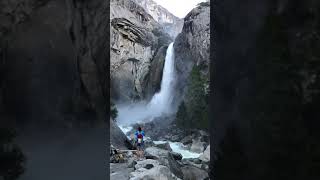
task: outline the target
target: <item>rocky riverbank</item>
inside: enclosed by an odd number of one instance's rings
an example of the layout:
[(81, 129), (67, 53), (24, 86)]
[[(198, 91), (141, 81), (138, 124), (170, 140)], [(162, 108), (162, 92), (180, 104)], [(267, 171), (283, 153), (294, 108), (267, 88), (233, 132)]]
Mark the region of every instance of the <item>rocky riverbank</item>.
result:
[(144, 158), (142, 159), (137, 158), (136, 151), (127, 150), (130, 148), (120, 149), (113, 145), (111, 146), (110, 157), (111, 166), (110, 164), (111, 179), (139, 179), (161, 177), (165, 179), (208, 179), (210, 156), (210, 148), (209, 135), (206, 131), (197, 130), (186, 132), (180, 129), (170, 121), (170, 118), (158, 118), (150, 122), (137, 124), (131, 126), (121, 127), (123, 133), (127, 136), (128, 140), (132, 137), (137, 127), (141, 126), (146, 133), (145, 144), (145, 151)]
[(199, 158), (183, 158), (181, 154), (172, 151), (172, 149), (166, 144), (161, 145), (153, 146), (145, 148), (145, 154), (143, 159), (138, 159), (135, 152), (129, 151), (122, 153), (118, 151), (115, 154), (115, 149), (111, 147), (110, 158), (111, 163), (110, 166), (111, 179), (128, 179), (133, 180), (137, 179), (154, 178), (162, 177), (164, 179), (183, 179), (187, 180), (198, 179), (208, 179), (208, 175), (210, 156), (210, 146), (205, 150)]

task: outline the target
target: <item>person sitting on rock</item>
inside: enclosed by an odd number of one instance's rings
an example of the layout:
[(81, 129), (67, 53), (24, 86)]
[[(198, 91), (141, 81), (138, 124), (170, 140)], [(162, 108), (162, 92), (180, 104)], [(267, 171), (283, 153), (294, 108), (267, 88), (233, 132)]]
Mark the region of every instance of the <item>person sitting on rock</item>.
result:
[(135, 133), (135, 137), (138, 153), (137, 151), (138, 158), (143, 158), (143, 151), (144, 145), (144, 141), (143, 139), (145, 135), (144, 131), (142, 131), (141, 127), (138, 127), (138, 129)]

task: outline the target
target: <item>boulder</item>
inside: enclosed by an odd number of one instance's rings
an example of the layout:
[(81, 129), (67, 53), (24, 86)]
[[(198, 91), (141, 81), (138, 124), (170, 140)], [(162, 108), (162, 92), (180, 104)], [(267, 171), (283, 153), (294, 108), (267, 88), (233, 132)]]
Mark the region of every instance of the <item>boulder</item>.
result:
[(122, 163), (110, 163), (110, 179), (122, 180), (126, 180), (129, 179), (130, 173), (134, 171), (134, 169), (132, 168), (128, 168), (126, 164)]
[(189, 144), (193, 143), (192, 142), (193, 137), (190, 135), (189, 136), (185, 136), (181, 141), (181, 143), (185, 144), (183, 145)]
[(173, 152), (169, 152), (169, 151), (154, 147), (150, 147), (145, 150), (145, 153), (157, 160), (160, 164), (161, 165), (167, 166), (172, 171), (174, 175), (181, 178), (182, 177), (182, 173), (180, 169), (180, 164), (176, 161), (182, 159), (182, 155), (178, 153)]
[(155, 147), (163, 149), (168, 151), (172, 151), (172, 150), (169, 143), (167, 141), (166, 143), (160, 144), (156, 144)]
[(169, 156), (170, 155), (176, 160), (182, 160), (182, 155), (179, 153), (173, 152), (169, 152)]
[(177, 179), (171, 172), (169, 168), (160, 164), (157, 160), (148, 159), (146, 160), (140, 161), (139, 160), (135, 166), (135, 171), (130, 173), (130, 180), (153, 179), (156, 179), (173, 180)]
[[(181, 165), (176, 161), (177, 159), (177, 155), (180, 155), (178, 159), (180, 160), (183, 159), (182, 158), (181, 154), (170, 152), (169, 153), (168, 158), (169, 168), (174, 175), (182, 179), (183, 179), (183, 174), (181, 170)], [(180, 158), (181, 155), (181, 159)]]
[(114, 121), (110, 120), (110, 142), (115, 148), (120, 149), (132, 149), (133, 147), (133, 146), (127, 137), (121, 130), (118, 126)]
[(199, 168), (189, 165), (182, 167), (181, 169), (183, 173), (183, 180), (203, 180), (208, 178), (209, 177), (207, 172)]
[(211, 145), (207, 146), (206, 150), (203, 152), (204, 153), (200, 155), (199, 159), (204, 162), (209, 162), (210, 160), (210, 146)]
[(183, 165), (187, 165), (196, 167), (197, 168), (201, 169), (202, 165), (200, 160), (198, 159), (183, 159), (182, 162)]
[(127, 165), (128, 163), (128, 168), (134, 168), (137, 163), (134, 159), (132, 159), (132, 158), (128, 160)]
[(168, 151), (166, 150), (155, 147), (149, 147), (145, 149), (145, 153), (154, 157), (159, 158), (157, 159), (163, 158), (167, 158), (168, 156)]
[(204, 149), (205, 147), (205, 143), (200, 141), (200, 138), (193, 140), (190, 150), (197, 153), (201, 153), (206, 149)]

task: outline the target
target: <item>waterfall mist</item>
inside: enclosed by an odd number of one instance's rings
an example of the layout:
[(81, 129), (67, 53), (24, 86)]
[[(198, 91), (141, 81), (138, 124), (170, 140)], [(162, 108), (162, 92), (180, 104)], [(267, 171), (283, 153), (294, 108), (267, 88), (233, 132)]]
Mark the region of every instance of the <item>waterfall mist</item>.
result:
[(168, 47), (166, 54), (164, 67), (163, 71), (160, 91), (153, 96), (150, 102), (143, 102), (143, 101), (136, 103), (128, 105), (129, 104), (117, 104), (117, 108), (119, 112), (117, 119), (118, 123), (122, 125), (128, 125), (133, 123), (149, 121), (156, 117), (164, 115), (168, 115), (174, 112), (173, 104), (174, 90), (175, 81), (176, 75), (174, 65), (174, 53), (173, 42)]

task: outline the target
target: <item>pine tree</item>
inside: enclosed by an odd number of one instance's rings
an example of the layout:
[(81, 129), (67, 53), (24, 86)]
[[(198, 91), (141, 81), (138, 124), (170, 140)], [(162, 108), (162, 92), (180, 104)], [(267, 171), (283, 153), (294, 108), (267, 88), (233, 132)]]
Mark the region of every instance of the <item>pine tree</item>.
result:
[(188, 116), (189, 128), (197, 128), (204, 129), (208, 127), (208, 111), (207, 113), (208, 105), (205, 90), (205, 81), (201, 74), (200, 67), (199, 67), (195, 65), (192, 70), (190, 74), (190, 79), (186, 96), (186, 105)]
[(176, 116), (176, 124), (181, 127), (184, 128), (188, 127), (187, 126), (188, 121), (188, 117), (185, 104), (184, 101), (182, 101), (178, 108), (178, 110)]

